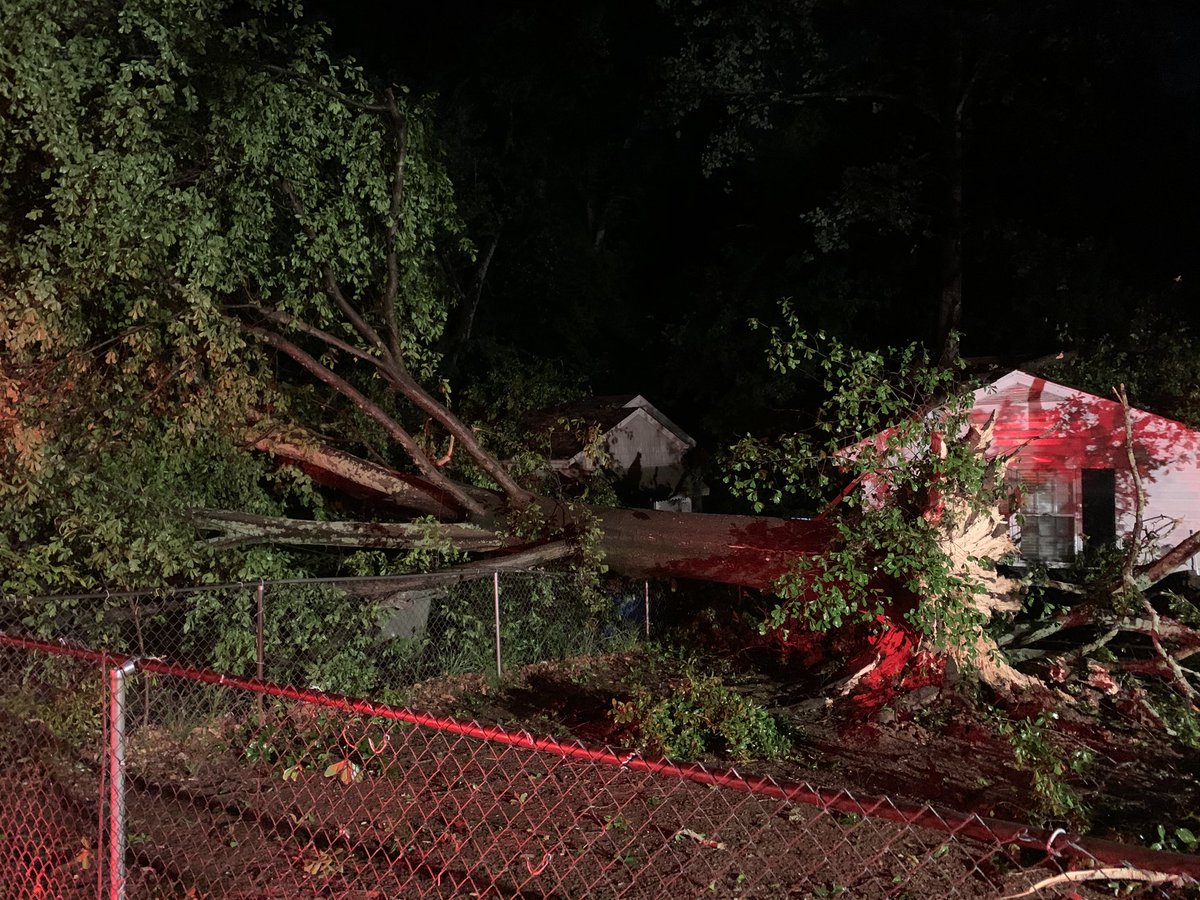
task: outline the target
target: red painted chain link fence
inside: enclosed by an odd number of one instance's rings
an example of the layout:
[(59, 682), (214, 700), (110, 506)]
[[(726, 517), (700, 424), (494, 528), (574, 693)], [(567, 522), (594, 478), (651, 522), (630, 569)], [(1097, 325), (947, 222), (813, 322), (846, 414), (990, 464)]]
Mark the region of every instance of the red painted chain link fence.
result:
[[(1200, 858), (1089, 839), (918, 805), (670, 762), (468, 722), (197, 665), (20, 635), (12, 622), (0, 639), (0, 746), (6, 763), (0, 775), (0, 880), (6, 897), (564, 897), (1014, 897), (1037, 887), (1038, 896), (1070, 896), (1135, 876), (1156, 890), (1192, 890), (1200, 877)], [(140, 641), (149, 649), (153, 635), (143, 626)]]

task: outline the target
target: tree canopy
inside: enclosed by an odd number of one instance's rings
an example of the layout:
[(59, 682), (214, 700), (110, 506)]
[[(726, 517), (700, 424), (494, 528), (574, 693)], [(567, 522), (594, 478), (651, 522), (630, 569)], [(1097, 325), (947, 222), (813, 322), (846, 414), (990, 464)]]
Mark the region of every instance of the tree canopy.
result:
[[(301, 19), (297, 4), (71, 2), (52, 16), (40, 14), (41, 4), (13, 1), (5, 17), (13, 29), (0, 44), (5, 144), (0, 153), (0, 273), (0, 335), (5, 353), (6, 500), (26, 514), (6, 519), (7, 553), (40, 541), (52, 556), (72, 529), (38, 514), (55, 490), (83, 513), (90, 496), (111, 514), (121, 490), (139, 495), (114, 507), (159, 506), (139, 540), (120, 539), (134, 559), (116, 582), (171, 574), (193, 556), (163, 522), (186, 512), (167, 470), (194, 481), (196, 505), (277, 508), (289, 502), (317, 503), (311, 491), (260, 491), (264, 469), (231, 450), (247, 441), (247, 428), (302, 414), (313, 427), (346, 427), (370, 441), (370, 428), (389, 430), (411, 462), (437, 476), (424, 451), (398, 422), (396, 382), (428, 409), (446, 409), (416, 383), (432, 376), (448, 309), (446, 272), (471, 256), (423, 104), (400, 89), (373, 90), (359, 68), (328, 53), (326, 30)], [(86, 583), (104, 568), (96, 556), (92, 566), (75, 564), (63, 579)], [(341, 390), (342, 403), (332, 405), (308, 389), (316, 378)], [(160, 561), (154, 573), (137, 559), (143, 547)], [(171, 548), (148, 549), (173, 534)], [(215, 442), (229, 451), (202, 453)]]

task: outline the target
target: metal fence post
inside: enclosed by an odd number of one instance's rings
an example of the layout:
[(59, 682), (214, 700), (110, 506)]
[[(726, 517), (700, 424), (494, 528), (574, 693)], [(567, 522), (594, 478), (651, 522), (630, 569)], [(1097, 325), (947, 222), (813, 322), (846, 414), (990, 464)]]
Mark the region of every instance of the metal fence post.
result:
[[(260, 681), (264, 679), (265, 667), (264, 637), (265, 599), (265, 581), (260, 577), (256, 591), (256, 676)], [(260, 693), (257, 697), (257, 710), (260, 727), (265, 724), (264, 697)]]
[(137, 660), (129, 660), (124, 665), (112, 668), (109, 673), (109, 705), (108, 790), (109, 900), (122, 900), (125, 896), (125, 801), (124, 794), (126, 678), (136, 670)]
[(501, 642), (501, 622), (499, 577), (498, 572), (494, 572), (493, 577), (495, 648), (496, 670), (497, 677), (502, 677)]
[(264, 677), (264, 605), (265, 583), (260, 577), (256, 591), (256, 676), (261, 681)]
[(645, 637), (648, 641), (650, 637), (650, 598), (649, 583), (647, 579), (644, 583), (644, 627)]

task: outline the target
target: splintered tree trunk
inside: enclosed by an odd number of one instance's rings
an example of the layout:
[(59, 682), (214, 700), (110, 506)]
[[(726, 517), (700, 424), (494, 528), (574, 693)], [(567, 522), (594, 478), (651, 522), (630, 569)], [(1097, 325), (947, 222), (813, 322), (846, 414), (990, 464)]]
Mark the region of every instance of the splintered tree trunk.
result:
[[(626, 576), (699, 580), (768, 590), (803, 557), (830, 550), (836, 530), (826, 521), (588, 507), (574, 508), (544, 499), (538, 501), (548, 522), (567, 532), (591, 519), (599, 524), (601, 548), (610, 571)], [(978, 672), (983, 681), (1004, 695), (1035, 687), (1039, 683), (1006, 664), (994, 641), (981, 628), (950, 643), (920, 636), (906, 621), (903, 613), (920, 599), (893, 585), (892, 602), (869, 635), (847, 633), (838, 651), (853, 667), (846, 689), (886, 699), (928, 662), (953, 658)], [(931, 489), (923, 516), (942, 533), (942, 544), (956, 569), (984, 588), (972, 601), (983, 616), (1013, 612), (1018, 604), (1015, 583), (1000, 576), (983, 560), (999, 558), (1012, 548), (1006, 523), (998, 510), (973, 511), (965, 499)], [(352, 487), (361, 495), (429, 510), (433, 502), (444, 504), (445, 520), (460, 516), (452, 501), (421, 481), (306, 440), (285, 440), (259, 435), (255, 445), (286, 461), (294, 460), (320, 481)], [(400, 546), (417, 536), (410, 526), (372, 526), (365, 523), (323, 524), (309, 530), (289, 521), (244, 523), (240, 518), (208, 513), (210, 529), (225, 531), (225, 540), (239, 540), (247, 526), (276, 532), (295, 542), (338, 542), (359, 535), (380, 545)], [(523, 550), (495, 532), (458, 524), (445, 524), (446, 537), (461, 537), (477, 550), (499, 549), (500, 559)], [(991, 424), (963, 436), (975, 453), (987, 453)], [(495, 494), (471, 488), (474, 505), (499, 510), (503, 501)], [(487, 568), (490, 558), (474, 564)]]

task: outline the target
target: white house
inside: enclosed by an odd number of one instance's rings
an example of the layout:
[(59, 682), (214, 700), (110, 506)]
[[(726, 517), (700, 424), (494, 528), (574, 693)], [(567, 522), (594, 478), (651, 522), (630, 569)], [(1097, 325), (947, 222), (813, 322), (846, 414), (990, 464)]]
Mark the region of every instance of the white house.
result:
[[(1014, 516), (1012, 527), (1024, 559), (1053, 565), (1069, 563), (1088, 543), (1122, 542), (1132, 531), (1136, 506), (1134, 481), (1129, 469), (1123, 409), (1117, 401), (1086, 393), (1016, 370), (975, 393), (972, 420), (980, 424), (995, 415), (993, 453), (1015, 454), (1008, 474), (1019, 487), (1021, 517)], [(1145, 524), (1163, 547), (1173, 546), (1200, 529), (1200, 433), (1178, 422), (1140, 410), (1132, 410), (1134, 453), (1146, 497)]]

